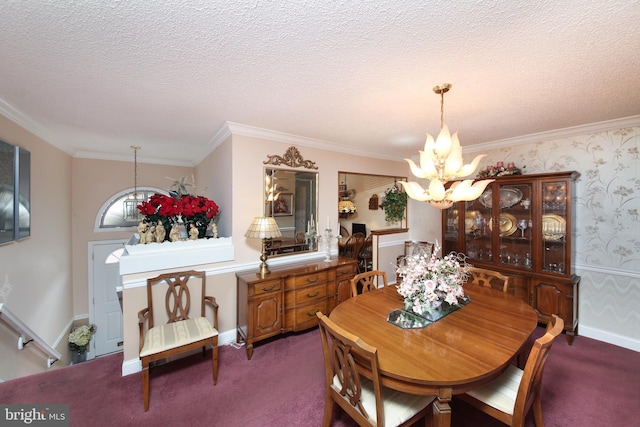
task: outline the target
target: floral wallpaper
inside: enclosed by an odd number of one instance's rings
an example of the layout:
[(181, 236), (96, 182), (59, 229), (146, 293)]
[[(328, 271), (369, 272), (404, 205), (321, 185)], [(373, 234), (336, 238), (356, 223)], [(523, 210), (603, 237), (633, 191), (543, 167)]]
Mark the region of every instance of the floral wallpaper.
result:
[(491, 151), (485, 159), (485, 164), (494, 164), (498, 161), (513, 162), (523, 169), (524, 174), (575, 170), (582, 174), (577, 182), (576, 231), (576, 264), (595, 265), (636, 271), (640, 270), (640, 128), (628, 128), (613, 131), (590, 134), (571, 138), (539, 142), (522, 146), (513, 146)]
[(640, 238), (640, 126), (524, 144), (489, 150), (483, 166), (494, 165), (499, 161), (510, 162), (523, 169), (524, 174), (575, 170), (581, 174), (577, 182), (576, 218), (575, 273), (581, 276), (579, 303), (579, 324), (586, 330), (621, 336), (625, 346), (640, 350)]

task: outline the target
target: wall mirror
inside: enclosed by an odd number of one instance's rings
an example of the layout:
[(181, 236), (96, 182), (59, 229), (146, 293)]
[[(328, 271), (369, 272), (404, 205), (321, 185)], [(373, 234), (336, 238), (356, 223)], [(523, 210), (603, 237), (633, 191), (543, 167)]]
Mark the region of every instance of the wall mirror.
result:
[(22, 239), (30, 236), (30, 152), (20, 147), (0, 141), (0, 244)]
[(282, 234), (282, 238), (269, 240), (266, 247), (269, 256), (289, 255), (317, 250), (317, 239), (313, 238), (318, 216), (318, 172), (300, 171), (286, 169), (264, 168), (264, 186), (265, 202), (264, 215), (274, 218)]
[[(408, 177), (366, 174), (338, 171), (338, 199), (341, 234), (350, 235), (355, 231), (360, 233), (364, 229), (365, 235), (369, 235), (372, 231), (381, 231), (391, 233), (395, 230), (400, 233), (406, 231), (407, 225), (407, 219), (406, 202), (403, 218), (399, 221), (386, 221), (385, 212), (382, 206), (386, 191), (394, 187), (400, 189), (399, 181), (406, 181)], [(345, 204), (347, 201), (352, 203)]]

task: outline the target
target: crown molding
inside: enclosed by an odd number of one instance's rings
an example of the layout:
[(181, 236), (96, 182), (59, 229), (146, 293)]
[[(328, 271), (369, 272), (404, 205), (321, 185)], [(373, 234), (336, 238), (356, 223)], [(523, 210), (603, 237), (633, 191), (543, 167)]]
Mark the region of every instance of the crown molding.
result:
[(467, 146), (462, 146), (466, 153), (470, 153), (532, 143), (564, 138), (569, 138), (582, 135), (633, 127), (640, 127), (640, 115), (639, 115), (582, 125), (555, 130), (537, 133), (511, 138), (493, 141)]
[(0, 98), (0, 113), (12, 121), (38, 137), (48, 143), (68, 154), (72, 156), (75, 154), (71, 148), (67, 145), (59, 143), (47, 129), (46, 127), (39, 122), (34, 120), (4, 100)]
[(368, 149), (358, 148), (323, 140), (300, 136), (292, 134), (227, 121), (223, 127), (228, 129), (231, 134), (269, 140), (288, 144), (297, 145), (354, 155), (396, 161), (402, 161), (404, 158), (385, 153)]

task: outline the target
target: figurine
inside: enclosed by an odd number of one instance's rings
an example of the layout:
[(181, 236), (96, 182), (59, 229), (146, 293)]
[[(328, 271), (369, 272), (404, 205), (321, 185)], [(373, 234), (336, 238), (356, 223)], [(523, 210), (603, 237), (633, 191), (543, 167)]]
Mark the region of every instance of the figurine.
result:
[(162, 223), (158, 223), (155, 230), (155, 241), (159, 243), (161, 243), (165, 240), (166, 232), (166, 231)]
[(146, 238), (145, 242), (146, 244), (153, 243), (155, 240), (155, 234), (156, 226), (152, 225), (149, 228), (147, 233), (146, 234)]
[(137, 230), (139, 237), (139, 243), (141, 244), (145, 244), (146, 242), (146, 237), (148, 230), (148, 224), (143, 221), (142, 221), (138, 224), (137, 229)]
[(197, 240), (199, 237), (199, 231), (196, 226), (192, 223), (190, 224), (189, 233), (189, 239), (192, 240)]
[(177, 224), (173, 224), (169, 234), (169, 237), (172, 243), (173, 242), (180, 241), (180, 232)]
[(212, 237), (214, 238), (218, 238), (218, 234), (217, 225), (215, 223), (211, 222), (210, 227), (212, 231)]

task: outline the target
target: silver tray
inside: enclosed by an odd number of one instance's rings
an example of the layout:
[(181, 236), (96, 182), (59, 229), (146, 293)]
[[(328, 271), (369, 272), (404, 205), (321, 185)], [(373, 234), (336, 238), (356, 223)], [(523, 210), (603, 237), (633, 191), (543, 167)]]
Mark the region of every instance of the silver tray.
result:
[[(523, 196), (522, 191), (515, 187), (503, 187), (499, 189), (500, 193), (500, 209), (508, 208), (520, 202)], [(492, 208), (492, 188), (484, 192), (479, 198), (480, 203), (484, 206), (488, 208)]]

